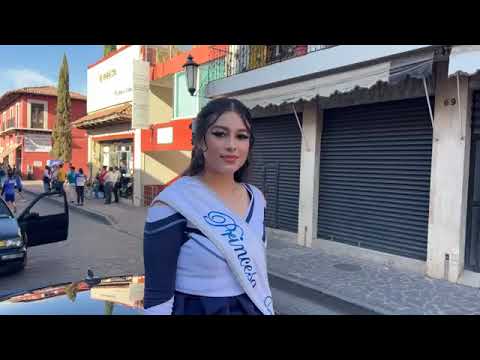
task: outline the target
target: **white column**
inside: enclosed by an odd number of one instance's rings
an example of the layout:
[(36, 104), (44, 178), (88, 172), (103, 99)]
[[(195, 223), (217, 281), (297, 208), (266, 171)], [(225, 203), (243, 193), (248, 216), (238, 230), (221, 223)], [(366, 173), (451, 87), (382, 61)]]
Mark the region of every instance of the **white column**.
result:
[(141, 147), (141, 129), (135, 129), (134, 132), (134, 194), (133, 192), (134, 199), (134, 206), (143, 206), (143, 180), (142, 182), (143, 165)]
[(320, 156), (320, 147), (321, 133), (323, 125), (323, 111), (319, 110), (315, 102), (310, 102), (304, 106), (303, 117), (303, 128), (304, 138), (302, 138), (301, 158), (300, 179), (299, 209), (298, 220), (298, 232), (297, 243), (302, 246), (311, 247), (313, 241), (317, 236), (318, 195), (319, 187)]
[(469, 166), (470, 150), (470, 118), (471, 97), (468, 87), (468, 78), (460, 77), (460, 108), (457, 87), (457, 78), (447, 78), (448, 63), (438, 63), (436, 86), (432, 154), (429, 219), (428, 234), (427, 275), (436, 278), (442, 278), (455, 283), (463, 272), (464, 266), (466, 215), (467, 210)]
[(93, 178), (94, 174), (92, 173), (93, 171), (93, 161), (92, 148), (93, 144), (92, 137), (91, 135), (87, 135), (87, 160), (89, 167), (88, 171), (89, 175), (89, 176)]

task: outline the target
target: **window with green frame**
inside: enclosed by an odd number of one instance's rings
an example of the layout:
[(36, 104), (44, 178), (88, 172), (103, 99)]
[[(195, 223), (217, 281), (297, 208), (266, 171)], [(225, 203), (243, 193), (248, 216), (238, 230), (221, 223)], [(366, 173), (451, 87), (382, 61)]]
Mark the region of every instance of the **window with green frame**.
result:
[(180, 72), (175, 74), (175, 93), (174, 114), (174, 118), (184, 118), (195, 117), (201, 109), (204, 106), (211, 100), (205, 97), (206, 89), (206, 85), (210, 82), (224, 77), (225, 69), (225, 65), (222, 59), (219, 63), (218, 59), (215, 63), (207, 63), (199, 66), (198, 72), (197, 91), (196, 96), (191, 96), (187, 89), (185, 72)]
[(201, 108), (206, 105), (210, 100), (205, 96), (208, 83), (225, 77), (225, 61), (223, 59), (204, 64), (199, 67), (199, 93), (198, 91), (200, 109)]
[(198, 112), (198, 96), (191, 96), (187, 89), (186, 80), (186, 75), (184, 71), (175, 74), (175, 88), (174, 111), (174, 118), (188, 118), (196, 116)]

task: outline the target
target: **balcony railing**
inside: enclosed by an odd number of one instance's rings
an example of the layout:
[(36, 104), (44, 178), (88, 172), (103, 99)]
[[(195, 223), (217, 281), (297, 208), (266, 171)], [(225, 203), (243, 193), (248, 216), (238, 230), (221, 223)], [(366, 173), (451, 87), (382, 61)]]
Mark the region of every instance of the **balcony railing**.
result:
[(210, 47), (210, 56), (208, 82), (221, 79), (249, 71), (294, 58), (306, 55), (313, 52), (321, 51), (338, 45), (230, 45), (226, 50), (214, 47)]
[(7, 120), (7, 125), (6, 127), (7, 129), (11, 128), (15, 128), (16, 126), (16, 122), (14, 118), (10, 118), (12, 119)]

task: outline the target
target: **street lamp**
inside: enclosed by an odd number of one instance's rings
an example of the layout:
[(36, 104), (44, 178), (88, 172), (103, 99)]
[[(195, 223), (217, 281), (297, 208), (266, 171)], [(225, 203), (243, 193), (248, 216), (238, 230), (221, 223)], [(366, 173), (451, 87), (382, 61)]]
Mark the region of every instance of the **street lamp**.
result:
[(186, 75), (187, 79), (187, 87), (189, 92), (193, 97), (196, 90), (196, 83), (198, 67), (199, 65), (193, 61), (193, 58), (190, 53), (188, 57), (187, 58), (187, 62), (182, 66), (185, 70)]

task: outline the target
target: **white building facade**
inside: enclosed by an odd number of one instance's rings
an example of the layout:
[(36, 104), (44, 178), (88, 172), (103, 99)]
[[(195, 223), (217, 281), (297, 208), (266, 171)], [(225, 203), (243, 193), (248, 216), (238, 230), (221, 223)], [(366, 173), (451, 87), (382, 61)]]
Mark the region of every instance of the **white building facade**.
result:
[[(477, 157), (477, 137), (480, 132), (480, 97), (477, 71), (480, 67), (480, 54), (476, 46), (393, 45), (341, 45), (337, 46), (297, 45), (291, 47), (231, 45), (224, 59), (226, 77), (208, 83), (206, 94), (211, 98), (226, 96), (238, 98), (252, 110), (255, 135), (250, 181), (261, 188), (268, 202), (266, 221), (270, 236), (279, 236), (307, 247), (318, 248), (332, 254), (346, 254), (386, 264), (390, 266), (418, 271), (432, 277), (474, 286), (480, 286), (480, 241), (477, 228), (480, 221), (480, 183), (475, 175), (480, 169), (480, 150)], [(283, 51), (287, 56), (283, 59), (274, 58)]]

